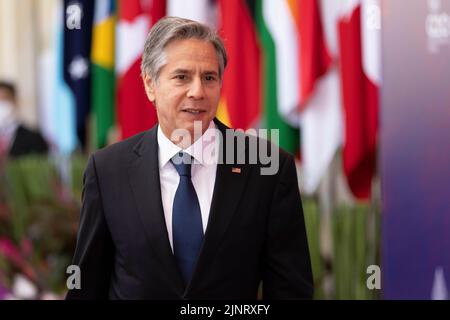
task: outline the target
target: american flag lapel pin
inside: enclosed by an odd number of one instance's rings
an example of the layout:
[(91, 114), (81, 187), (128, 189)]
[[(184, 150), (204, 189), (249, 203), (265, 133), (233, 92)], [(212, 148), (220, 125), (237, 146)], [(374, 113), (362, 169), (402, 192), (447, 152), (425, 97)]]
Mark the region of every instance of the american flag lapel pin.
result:
[(233, 172), (231, 173), (239, 173), (237, 174), (241, 173), (241, 168), (236, 167), (232, 167), (231, 171)]

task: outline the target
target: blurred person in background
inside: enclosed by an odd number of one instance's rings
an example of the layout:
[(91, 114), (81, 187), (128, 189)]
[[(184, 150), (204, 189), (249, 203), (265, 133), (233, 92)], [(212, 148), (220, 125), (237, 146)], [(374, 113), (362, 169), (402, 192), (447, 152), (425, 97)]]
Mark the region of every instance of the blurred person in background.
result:
[(4, 159), (7, 157), (14, 158), (25, 155), (32, 154), (46, 154), (48, 150), (48, 144), (40, 133), (29, 128), (22, 124), (17, 115), (17, 107), (16, 90), (14, 84), (0, 80), (0, 159)]

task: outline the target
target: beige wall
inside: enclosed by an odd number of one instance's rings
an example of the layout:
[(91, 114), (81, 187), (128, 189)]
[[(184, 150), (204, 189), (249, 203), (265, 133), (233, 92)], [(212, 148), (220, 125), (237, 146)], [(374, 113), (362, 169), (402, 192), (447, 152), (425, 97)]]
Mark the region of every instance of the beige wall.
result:
[(18, 73), (18, 48), (16, 20), (18, 15), (16, 1), (6, 0), (0, 0), (0, 77), (10, 80), (16, 80)]
[(0, 0), (0, 79), (10, 80), (16, 83), (18, 92), (20, 115), (24, 122), (31, 126), (36, 127), (38, 124), (38, 101), (39, 87), (37, 79), (37, 66), (40, 54), (46, 49), (50, 47), (52, 40), (52, 26), (54, 19), (54, 10), (59, 0)]

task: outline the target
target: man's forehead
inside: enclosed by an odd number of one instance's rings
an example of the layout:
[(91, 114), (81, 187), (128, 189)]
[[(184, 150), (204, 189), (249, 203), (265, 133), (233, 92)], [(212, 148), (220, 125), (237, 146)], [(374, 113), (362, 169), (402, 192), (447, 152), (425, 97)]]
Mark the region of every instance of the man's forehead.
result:
[(165, 66), (166, 70), (172, 73), (174, 72), (197, 73), (195, 72), (208, 73), (219, 73), (219, 64), (218, 59), (199, 59), (199, 57), (192, 57), (186, 56), (182, 57), (172, 56), (167, 58)]
[(190, 39), (173, 40), (165, 47), (164, 51), (166, 60), (163, 68), (170, 73), (177, 71), (183, 71), (187, 73), (194, 73), (198, 72), (205, 73), (219, 73), (219, 59), (216, 51), (214, 47), (210, 42), (203, 40), (192, 38)]

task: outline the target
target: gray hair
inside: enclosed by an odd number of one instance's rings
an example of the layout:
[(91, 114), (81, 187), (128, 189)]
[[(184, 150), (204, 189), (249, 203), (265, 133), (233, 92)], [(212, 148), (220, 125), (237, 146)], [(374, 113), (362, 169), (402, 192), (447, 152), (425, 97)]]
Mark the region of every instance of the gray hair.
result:
[(166, 17), (161, 19), (153, 26), (148, 35), (145, 42), (141, 65), (141, 75), (147, 74), (157, 82), (161, 68), (166, 64), (165, 48), (171, 41), (189, 39), (193, 38), (203, 40), (211, 43), (214, 47), (218, 56), (219, 66), (219, 76), (221, 80), (227, 63), (227, 54), (222, 40), (216, 31), (205, 25), (192, 20), (176, 17)]

